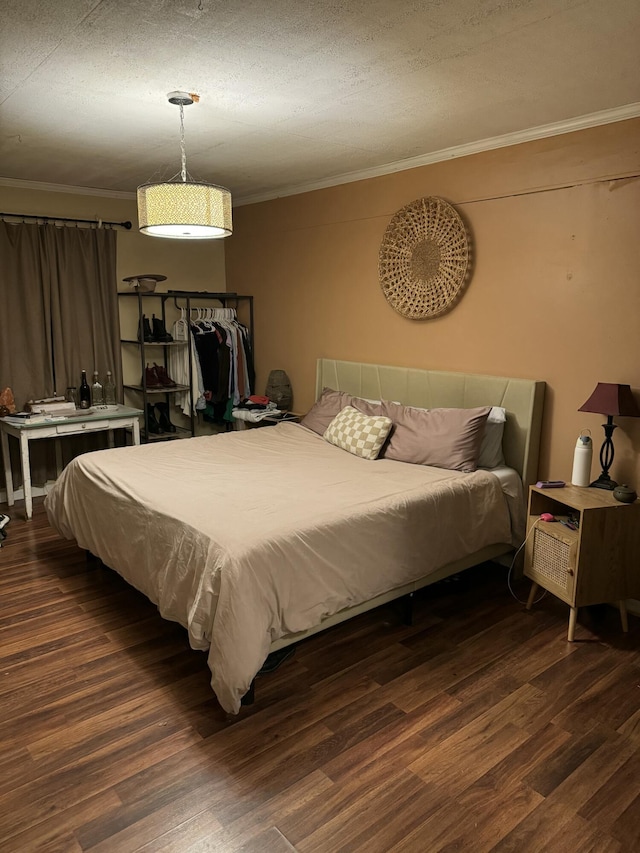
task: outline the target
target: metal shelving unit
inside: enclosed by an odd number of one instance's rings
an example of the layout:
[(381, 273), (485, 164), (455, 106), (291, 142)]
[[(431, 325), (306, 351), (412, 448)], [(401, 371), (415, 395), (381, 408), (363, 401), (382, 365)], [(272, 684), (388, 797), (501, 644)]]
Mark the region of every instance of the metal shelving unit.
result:
[[(146, 342), (128, 338), (121, 338), (121, 345), (135, 346), (139, 349), (140, 357), (141, 382), (134, 384), (124, 384), (123, 388), (141, 394), (144, 412), (144, 427), (141, 438), (146, 442), (153, 441), (172, 440), (189, 437), (196, 435), (196, 416), (194, 412), (191, 398), (193, 383), (191, 351), (192, 347), (192, 340), (190, 335), (188, 341), (156, 342)], [(191, 309), (206, 301), (217, 301), (224, 307), (234, 307), (237, 313), (244, 307), (248, 314), (248, 319), (245, 324), (249, 330), (251, 349), (253, 353), (253, 297), (226, 292), (222, 293), (171, 290), (164, 292), (149, 291), (145, 292), (138, 291), (119, 291), (118, 297), (136, 298), (138, 308), (138, 328), (142, 329), (143, 316), (159, 315), (165, 328), (167, 320), (166, 302), (172, 299), (177, 309), (185, 308), (187, 317), (191, 317)], [(189, 385), (176, 385), (175, 387), (151, 388), (146, 385), (146, 369), (148, 350), (160, 350), (162, 363), (166, 371), (168, 353), (171, 348), (187, 346), (189, 350)], [(169, 404), (172, 394), (187, 391), (190, 398), (190, 427), (186, 428), (176, 425), (176, 433), (165, 433), (158, 435), (149, 432), (148, 406), (160, 397)], [(145, 304), (150, 307), (159, 305), (159, 310), (145, 310)]]

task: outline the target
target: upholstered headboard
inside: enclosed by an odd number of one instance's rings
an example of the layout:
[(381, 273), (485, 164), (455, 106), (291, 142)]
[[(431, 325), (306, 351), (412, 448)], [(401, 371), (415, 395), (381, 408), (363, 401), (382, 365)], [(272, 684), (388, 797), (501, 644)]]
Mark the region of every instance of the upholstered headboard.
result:
[(436, 371), (324, 359), (318, 359), (317, 366), (316, 400), (324, 387), (371, 399), (383, 399), (396, 401), (406, 405), (428, 408), (441, 407), (467, 408), (479, 406), (504, 406), (507, 414), (503, 440), (503, 450), (507, 464), (519, 472), (526, 487), (537, 480), (539, 446), (545, 384), (541, 381), (504, 377)]

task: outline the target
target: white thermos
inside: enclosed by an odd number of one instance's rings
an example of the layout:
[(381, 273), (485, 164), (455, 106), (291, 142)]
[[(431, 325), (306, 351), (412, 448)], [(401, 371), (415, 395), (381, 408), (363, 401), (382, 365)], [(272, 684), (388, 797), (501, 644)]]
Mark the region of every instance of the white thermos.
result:
[(585, 487), (589, 485), (591, 477), (592, 451), (592, 445), (591, 436), (582, 434), (578, 438), (575, 446), (571, 482), (575, 486)]

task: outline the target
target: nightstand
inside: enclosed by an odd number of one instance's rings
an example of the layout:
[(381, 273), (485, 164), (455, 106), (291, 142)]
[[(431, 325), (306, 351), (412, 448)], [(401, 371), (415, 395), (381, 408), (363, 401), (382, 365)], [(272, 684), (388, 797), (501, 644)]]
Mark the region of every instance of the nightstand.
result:
[[(568, 641), (572, 642), (574, 638), (578, 607), (616, 601), (619, 607), (623, 631), (628, 631), (626, 599), (640, 597), (640, 500), (628, 505), (618, 502), (609, 491), (567, 485), (563, 488), (549, 489), (530, 488), (529, 494), (524, 574), (533, 581), (526, 609), (532, 606), (538, 587), (542, 587), (570, 606)], [(545, 522), (539, 518), (543, 512), (564, 520), (575, 519), (577, 529), (571, 529), (559, 521)]]

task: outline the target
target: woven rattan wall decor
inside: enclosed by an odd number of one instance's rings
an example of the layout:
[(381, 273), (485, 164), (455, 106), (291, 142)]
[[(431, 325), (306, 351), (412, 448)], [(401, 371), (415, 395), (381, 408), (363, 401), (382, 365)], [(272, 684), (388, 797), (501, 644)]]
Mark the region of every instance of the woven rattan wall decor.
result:
[(427, 197), (415, 201), (396, 212), (392, 218), (385, 232), (379, 253), (379, 277), (383, 292), (388, 302), (397, 312), (411, 319), (425, 319), (437, 317), (449, 310), (461, 296), (466, 282), (469, 267), (470, 247), (465, 225), (456, 210), (441, 198)]

